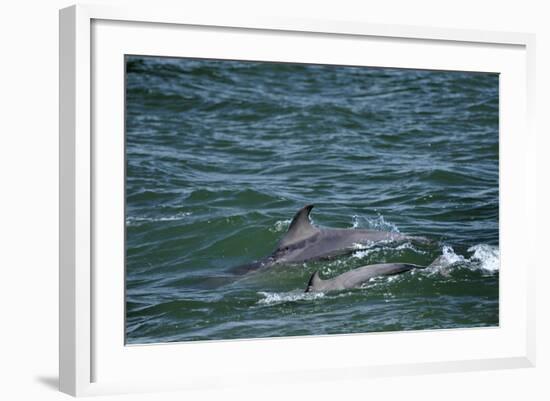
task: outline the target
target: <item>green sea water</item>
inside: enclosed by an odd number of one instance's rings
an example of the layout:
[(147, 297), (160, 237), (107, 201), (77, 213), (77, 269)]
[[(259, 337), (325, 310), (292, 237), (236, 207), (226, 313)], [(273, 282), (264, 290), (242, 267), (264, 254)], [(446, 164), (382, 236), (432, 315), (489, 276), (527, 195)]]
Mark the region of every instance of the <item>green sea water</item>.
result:
[[(186, 341), (495, 326), (499, 324), (499, 137), (498, 74), (186, 59), (128, 56), (126, 62), (126, 332), (128, 344)], [(236, 277), (229, 274), (230, 268), (251, 262), (271, 253), (298, 209), (307, 204), (315, 204), (311, 217), (315, 225), (339, 228), (369, 228), (425, 236), (434, 241), (427, 246), (408, 243), (365, 247), (342, 257), (274, 268)], [(326, 294), (303, 293), (310, 276), (317, 269), (325, 279), (371, 263), (403, 262), (427, 265), (442, 254), (445, 265), (372, 280), (361, 288)]]

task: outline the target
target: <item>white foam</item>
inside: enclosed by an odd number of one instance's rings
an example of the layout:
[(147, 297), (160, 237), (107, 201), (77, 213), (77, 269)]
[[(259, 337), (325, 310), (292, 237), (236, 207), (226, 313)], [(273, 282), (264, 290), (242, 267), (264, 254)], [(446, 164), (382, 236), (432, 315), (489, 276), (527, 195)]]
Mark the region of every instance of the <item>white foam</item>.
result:
[(492, 272), (498, 271), (500, 266), (500, 255), (498, 247), (492, 246), (485, 244), (480, 244), (472, 246), (468, 250), (468, 252), (473, 252), (473, 254), (470, 259), (470, 260), (474, 261), (475, 260), (480, 262), (481, 264), (480, 268), (487, 271)]
[(352, 254), (351, 257), (360, 259), (364, 258), (368, 256), (373, 252), (376, 250), (374, 249), (364, 249), (357, 251)]
[(272, 228), (270, 228), (270, 231), (275, 232), (279, 232), (286, 231), (291, 222), (290, 218), (286, 220), (280, 220), (276, 222)]
[(492, 246), (485, 244), (478, 244), (468, 248), (467, 252), (473, 253), (472, 257), (467, 258), (456, 253), (453, 248), (447, 245), (443, 247), (441, 256), (432, 263), (429, 270), (432, 272), (437, 272), (443, 274), (448, 274), (450, 270), (456, 267), (463, 267), (472, 270), (480, 270), (486, 272), (493, 273), (498, 271), (500, 266), (499, 251), (498, 247)]
[(289, 292), (283, 293), (261, 292), (258, 292), (258, 294), (264, 297), (257, 302), (260, 305), (271, 305), (290, 302), (294, 302), (304, 300), (312, 300), (324, 297), (325, 295), (324, 293), (316, 292)]
[(427, 252), (417, 248), (410, 242), (405, 242), (395, 248), (397, 250), (411, 250), (415, 252), (415, 253), (426, 254)]
[(465, 262), (465, 258), (461, 255), (456, 254), (453, 248), (450, 246), (445, 245), (442, 250), (442, 262), (445, 264), (449, 265), (457, 263)]

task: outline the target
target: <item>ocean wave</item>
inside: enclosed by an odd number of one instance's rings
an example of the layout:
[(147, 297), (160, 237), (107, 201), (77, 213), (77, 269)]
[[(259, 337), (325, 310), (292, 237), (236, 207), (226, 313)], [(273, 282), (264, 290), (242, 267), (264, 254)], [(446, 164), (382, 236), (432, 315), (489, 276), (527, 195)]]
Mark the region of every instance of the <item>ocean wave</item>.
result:
[(174, 215), (156, 217), (144, 216), (127, 216), (126, 221), (126, 225), (129, 226), (138, 225), (151, 222), (160, 222), (175, 221), (182, 220), (191, 215), (191, 212), (181, 212)]
[(275, 195), (262, 191), (249, 188), (240, 188), (235, 186), (227, 189), (222, 189), (206, 188), (196, 189), (189, 193), (185, 201), (192, 204), (195, 203), (203, 204), (207, 203), (218, 206), (231, 206), (237, 204), (242, 207), (251, 206), (256, 206), (259, 204), (265, 204), (281, 200)]

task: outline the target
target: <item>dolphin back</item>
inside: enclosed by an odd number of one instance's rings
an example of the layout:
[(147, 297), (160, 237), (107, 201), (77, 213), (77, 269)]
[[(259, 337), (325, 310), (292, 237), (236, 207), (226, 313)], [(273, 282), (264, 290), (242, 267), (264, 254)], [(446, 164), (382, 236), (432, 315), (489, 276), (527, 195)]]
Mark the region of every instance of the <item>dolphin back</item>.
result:
[(378, 276), (394, 275), (406, 272), (415, 268), (424, 268), (424, 266), (414, 265), (416, 264), (398, 263), (394, 263), (390, 264), (381, 264), (366, 266), (364, 271), (357, 274), (369, 279)]
[[(296, 212), (287, 231), (280, 240), (276, 248), (270, 255), (252, 263), (231, 268), (230, 272), (234, 274), (244, 274), (268, 267), (280, 264), (295, 264), (311, 260), (328, 259), (340, 255), (351, 253), (359, 246), (375, 244), (379, 242), (390, 242), (395, 243), (407, 241), (419, 242), (424, 244), (431, 243), (428, 239), (423, 237), (409, 236), (400, 233), (368, 229), (325, 228), (314, 226), (310, 220), (310, 213), (315, 205), (311, 204), (305, 206)], [(378, 275), (391, 274), (399, 274), (380, 271)], [(355, 278), (356, 273), (351, 274)]]
[(363, 266), (353, 270), (348, 271), (333, 278), (325, 280), (321, 279), (317, 271), (312, 275), (304, 292), (322, 292), (335, 291), (347, 289), (356, 288), (368, 281), (372, 278), (380, 276), (386, 276), (400, 274), (416, 268), (425, 268), (425, 266), (403, 263), (392, 263), (388, 264), (379, 264)]

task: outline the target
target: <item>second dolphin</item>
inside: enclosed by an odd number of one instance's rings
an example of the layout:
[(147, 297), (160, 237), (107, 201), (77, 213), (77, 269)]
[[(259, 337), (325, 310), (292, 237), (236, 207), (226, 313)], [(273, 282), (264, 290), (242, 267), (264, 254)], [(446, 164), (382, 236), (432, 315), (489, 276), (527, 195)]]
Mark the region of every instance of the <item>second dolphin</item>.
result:
[(416, 268), (425, 268), (427, 267), (413, 264), (399, 263), (390, 263), (388, 264), (376, 264), (360, 267), (341, 274), (331, 279), (322, 280), (319, 276), (318, 271), (313, 273), (304, 292), (323, 292), (338, 291), (346, 289), (356, 288), (367, 282), (374, 277), (394, 275), (406, 272)]

